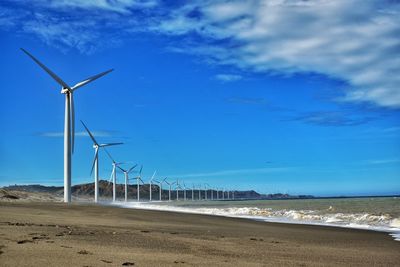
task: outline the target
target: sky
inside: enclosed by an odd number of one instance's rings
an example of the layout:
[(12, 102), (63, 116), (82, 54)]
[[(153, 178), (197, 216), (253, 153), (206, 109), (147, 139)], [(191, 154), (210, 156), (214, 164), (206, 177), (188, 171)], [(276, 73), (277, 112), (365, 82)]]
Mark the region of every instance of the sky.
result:
[[(90, 76), (111, 68), (115, 71), (75, 91), (76, 133), (72, 184), (93, 182), (90, 171), (95, 149), (79, 121), (83, 120), (100, 142), (125, 142), (120, 146), (110, 147), (108, 151), (127, 168), (136, 163), (143, 165), (143, 177), (146, 182), (155, 170), (157, 178), (181, 179), (188, 186), (203, 184), (234, 190), (255, 190), (262, 193), (310, 194), (320, 196), (345, 195), (400, 195), (400, 2), (392, 0), (256, 0), (228, 1), (90, 0), (82, 1), (18, 0), (2, 0), (0, 7), (0, 82), (1, 86), (0, 109), (0, 187), (12, 184), (32, 184), (63, 185), (63, 153), (64, 95), (60, 94), (61, 87), (21, 51), (21, 47), (30, 52), (71, 86)], [(104, 151), (100, 151), (100, 177), (108, 181), (111, 171), (111, 162)], [(118, 173), (118, 179), (122, 184), (122, 174)]]

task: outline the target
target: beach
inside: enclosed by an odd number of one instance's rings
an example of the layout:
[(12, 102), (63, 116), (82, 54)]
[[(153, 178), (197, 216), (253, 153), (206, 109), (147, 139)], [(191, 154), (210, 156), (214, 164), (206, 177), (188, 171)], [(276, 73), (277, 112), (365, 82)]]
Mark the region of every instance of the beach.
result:
[(160, 211), (121, 208), (117, 207), (75, 203), (70, 205), (53, 202), (0, 202), (0, 261), (2, 266), (163, 266), (175, 266), (179, 265), (194, 266), (399, 266), (400, 258), (400, 242), (394, 240), (386, 233), (371, 231), (321, 226), (271, 223), (238, 218)]

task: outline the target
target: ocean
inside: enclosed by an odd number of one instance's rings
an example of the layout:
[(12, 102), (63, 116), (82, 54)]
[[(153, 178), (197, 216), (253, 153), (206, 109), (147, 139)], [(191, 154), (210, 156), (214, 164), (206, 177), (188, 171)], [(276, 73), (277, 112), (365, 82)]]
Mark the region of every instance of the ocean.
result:
[(308, 199), (274, 200), (251, 200), (219, 201), (173, 201), (169, 202), (165, 201), (143, 202), (130, 202), (126, 203), (117, 201), (116, 205), (131, 208), (135, 208), (172, 211), (178, 212), (204, 214), (220, 216), (244, 218), (269, 222), (292, 223), (331, 226), (379, 231), (386, 232), (392, 236), (395, 240), (400, 241), (400, 197), (371, 197), (367, 198), (342, 198)]

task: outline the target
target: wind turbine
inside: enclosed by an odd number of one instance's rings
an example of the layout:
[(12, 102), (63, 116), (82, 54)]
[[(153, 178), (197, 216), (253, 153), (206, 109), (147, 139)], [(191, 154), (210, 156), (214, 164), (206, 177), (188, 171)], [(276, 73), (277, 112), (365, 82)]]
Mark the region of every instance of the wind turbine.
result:
[(187, 188), (184, 182), (183, 181), (184, 195), (184, 201), (186, 201), (186, 192)]
[(98, 154), (99, 148), (103, 148), (108, 146), (119, 145), (124, 143), (112, 143), (100, 144), (96, 141), (94, 137), (85, 124), (81, 121), (82, 124), (88, 133), (93, 142), (93, 147), (95, 150), (95, 154), (91, 170), (91, 174), (92, 174), (94, 169), (95, 177), (95, 201), (97, 204), (98, 200), (99, 189), (98, 184), (99, 180), (98, 163)]
[(112, 161), (112, 166), (113, 166), (110, 178), (110, 180), (113, 179), (113, 202), (117, 201), (116, 200), (116, 169), (118, 165), (123, 164), (122, 162), (116, 162), (108, 151), (104, 148), (105, 151), (109, 157)]
[(143, 166), (142, 164), (139, 172), (139, 175), (134, 178), (137, 180), (137, 202), (140, 202), (140, 183), (141, 181), (144, 185), (143, 179), (142, 181), (141, 176), (142, 172)]
[(176, 185), (176, 199), (178, 202), (179, 198), (179, 188), (181, 188), (179, 182), (177, 178)]
[(208, 184), (205, 184), (208, 186), (208, 190), (210, 190), (211, 198), (212, 201), (213, 199), (213, 191), (212, 187)]
[(199, 200), (201, 200), (201, 185), (200, 183), (198, 191), (199, 193)]
[(216, 188), (217, 198), (218, 201), (219, 199), (219, 190), (220, 189)]
[(194, 201), (194, 189), (195, 185), (193, 183), (192, 188), (192, 201)]
[(116, 167), (118, 168), (124, 173), (125, 179), (125, 189), (124, 187), (125, 195), (125, 202), (127, 202), (128, 196), (128, 184), (129, 178), (128, 176), (131, 171), (138, 165), (136, 164), (128, 170), (126, 170), (118, 166)]
[(169, 201), (171, 201), (171, 189), (173, 184), (175, 184), (175, 182), (169, 183), (166, 179), (168, 178), (166, 178), (162, 181), (168, 184), (169, 186)]
[(161, 181), (155, 180), (154, 181), (159, 184), (159, 201), (162, 201), (162, 183), (165, 181)]
[(208, 196), (208, 189), (207, 184), (204, 185), (205, 193), (205, 198), (206, 202), (208, 198), (207, 194)]
[(74, 108), (73, 93), (79, 88), (107, 74), (114, 70), (111, 69), (101, 73), (88, 78), (78, 83), (71, 87), (66, 83), (52, 71), (32, 55), (24, 49), (22, 48), (20, 49), (34, 61), (55, 80), (58, 84), (62, 86), (61, 91), (62, 94), (65, 94), (65, 105), (64, 128), (64, 202), (71, 203), (71, 181), (72, 159), (72, 155), (74, 151), (75, 123), (75, 113)]
[(222, 190), (222, 200), (225, 200), (225, 191), (223, 187)]
[(152, 199), (152, 182), (154, 179), (154, 177), (156, 173), (156, 172), (155, 170), (149, 182), (149, 189), (150, 187), (149, 194), (149, 200), (151, 203)]

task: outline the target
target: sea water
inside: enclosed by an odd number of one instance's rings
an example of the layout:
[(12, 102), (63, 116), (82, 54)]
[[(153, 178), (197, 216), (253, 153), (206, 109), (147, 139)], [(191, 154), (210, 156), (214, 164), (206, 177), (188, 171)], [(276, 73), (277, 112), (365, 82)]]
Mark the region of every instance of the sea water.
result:
[(270, 222), (322, 225), (351, 228), (388, 232), (395, 240), (400, 241), (400, 197), (372, 197), (368, 198), (348, 198), (314, 199), (269, 200), (201, 201), (174, 201), (168, 202), (166, 201), (117, 203), (117, 204), (126, 207), (192, 213), (245, 218)]

